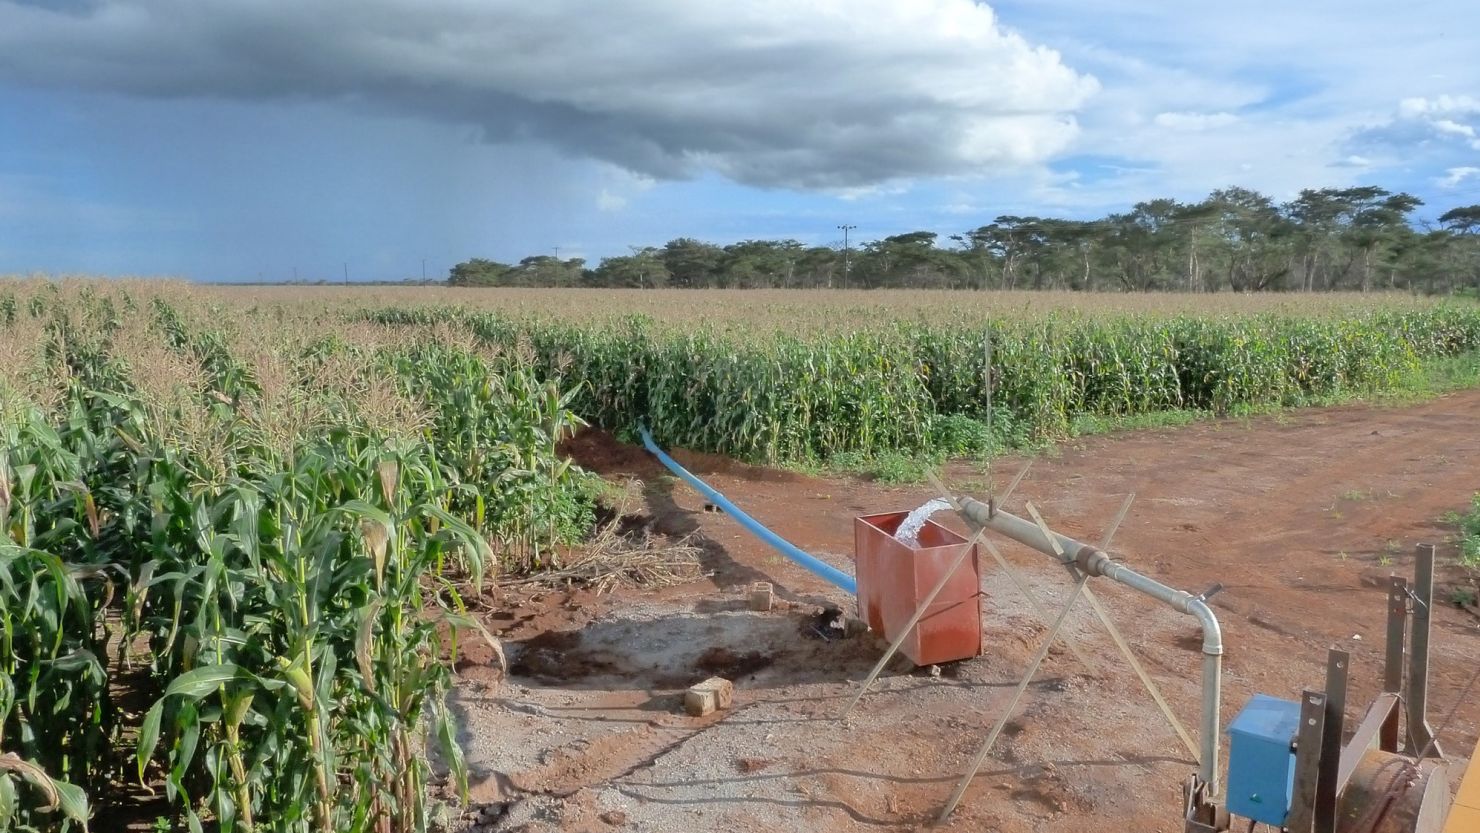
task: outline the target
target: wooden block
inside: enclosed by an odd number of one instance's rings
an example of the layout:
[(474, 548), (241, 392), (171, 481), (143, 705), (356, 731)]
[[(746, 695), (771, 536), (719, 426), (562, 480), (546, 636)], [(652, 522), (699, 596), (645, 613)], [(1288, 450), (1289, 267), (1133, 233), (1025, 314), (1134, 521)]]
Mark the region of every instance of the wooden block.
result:
[(766, 582), (755, 582), (751, 587), (749, 594), (749, 608), (754, 611), (765, 612), (772, 610), (774, 596), (772, 583)]
[(733, 704), (733, 685), (730, 681), (717, 677), (713, 677), (691, 687), (685, 692), (684, 699), (685, 711), (692, 716), (698, 717), (707, 715), (717, 710), (729, 709)]

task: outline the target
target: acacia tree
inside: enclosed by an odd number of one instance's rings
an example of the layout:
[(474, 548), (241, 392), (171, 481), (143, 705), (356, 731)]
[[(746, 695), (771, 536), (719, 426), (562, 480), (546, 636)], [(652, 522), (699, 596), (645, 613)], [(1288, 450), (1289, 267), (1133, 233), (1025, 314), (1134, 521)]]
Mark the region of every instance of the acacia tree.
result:
[(1214, 191), (1205, 203), (1212, 213), (1213, 253), (1219, 260), (1229, 289), (1240, 292), (1280, 288), (1279, 283), (1290, 271), (1288, 255), (1293, 238), (1293, 226), (1269, 197), (1250, 190), (1236, 187)]
[[(1009, 214), (941, 241), (935, 232), (922, 230), (859, 243), (848, 285), (866, 287), (1232, 291), (1405, 288), (1437, 293), (1475, 286), (1480, 267), (1480, 205), (1455, 207), (1441, 215), (1435, 229), (1416, 224), (1411, 217), (1422, 202), (1412, 195), (1366, 187), (1309, 189), (1283, 205), (1244, 187), (1222, 189), (1193, 204), (1158, 198), (1137, 203), (1128, 211), (1092, 221)], [(691, 238), (677, 238), (660, 247), (634, 247), (630, 254), (606, 258), (591, 270), (581, 260), (534, 256), (512, 265), (476, 258), (456, 265), (449, 275), (449, 284), (461, 286), (723, 287), (762, 288), (842, 286), (843, 256), (835, 246), (807, 246), (797, 240), (746, 240), (721, 246)]]

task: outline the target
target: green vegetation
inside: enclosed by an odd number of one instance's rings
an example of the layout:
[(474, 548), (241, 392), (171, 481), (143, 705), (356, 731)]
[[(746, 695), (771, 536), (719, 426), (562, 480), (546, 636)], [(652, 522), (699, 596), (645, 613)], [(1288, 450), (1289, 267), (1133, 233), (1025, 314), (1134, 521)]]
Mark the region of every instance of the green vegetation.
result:
[[(428, 744), (451, 769), (454, 788), (466, 784), (450, 715), (442, 703), (461, 640), (490, 638), (466, 611), (465, 600), (495, 570), (533, 570), (558, 558), (560, 546), (588, 533), (594, 485), (555, 455), (556, 442), (578, 422), (559, 388), (535, 378), (521, 356), (482, 350), (472, 338), (444, 327), (412, 339), (379, 327), (285, 324), (282, 311), (234, 316), (191, 305), (188, 295), (121, 286), (68, 284), (0, 293), (0, 573), (0, 829), (79, 830), (90, 812), (117, 798), (108, 785), (134, 778), (167, 795), (177, 829), (236, 831), (424, 831), (430, 822)], [(145, 705), (141, 716), (119, 708), (119, 693)]]
[[(1480, 309), (1466, 304), (1373, 311), (1350, 317), (1141, 315), (1095, 317), (1051, 314), (1029, 319), (998, 319), (971, 327), (893, 322), (834, 333), (773, 334), (758, 326), (681, 330), (635, 316), (610, 324), (526, 318), (460, 309), (373, 309), (363, 314), (381, 324), (428, 327), (450, 320), (464, 325), (495, 350), (526, 353), (542, 375), (574, 393), (569, 407), (592, 422), (625, 434), (645, 422), (664, 443), (764, 462), (815, 463), (841, 459), (845, 468), (856, 468), (857, 457), (968, 455), (1003, 446), (1024, 447), (1108, 425), (1187, 421), (1200, 414), (1237, 413), (1409, 389), (1431, 361), (1480, 354)], [(988, 431), (985, 341), (992, 340), (992, 428)]]
[[(166, 284), (0, 283), (0, 829), (72, 829), (119, 798), (110, 785), (138, 779), (168, 799), (174, 829), (423, 831), (430, 821), (428, 744), (450, 767), (454, 789), (463, 779), (451, 718), (441, 701), (462, 645), (487, 636), (465, 608), (490, 573), (544, 570), (589, 532), (602, 483), (560, 458), (559, 442), (585, 419), (626, 434), (646, 423), (663, 443), (760, 461), (858, 471), (885, 481), (915, 480), (941, 459), (1044, 445), (1086, 431), (1157, 425), (1356, 396), (1420, 395), (1473, 379), (1480, 349), (1480, 306), (1338, 300), (1314, 313), (1246, 307), (1243, 299), (1208, 300), (1204, 310), (1014, 310), (940, 318), (852, 305), (817, 311), (813, 326), (789, 320), (783, 333), (763, 308), (708, 326), (631, 315), (608, 322), (447, 307), (241, 302)], [(1466, 549), (1469, 561), (1480, 558), (1480, 506)], [(991, 333), (990, 414), (984, 345)]]
[(1476, 493), (1472, 500), (1470, 510), (1456, 519), (1459, 527), (1460, 551), (1460, 561), (1464, 566), (1474, 569), (1480, 569), (1480, 493)]
[(634, 248), (632, 254), (605, 258), (592, 269), (581, 259), (534, 255), (512, 265), (476, 258), (452, 267), (448, 281), (453, 286), (483, 287), (722, 288), (920, 288), (993, 290), (997, 289), (1228, 292), (1401, 289), (1434, 294), (1480, 293), (1480, 205), (1454, 207), (1440, 215), (1439, 228), (1417, 229), (1410, 216), (1423, 203), (1411, 195), (1367, 187), (1308, 189), (1286, 204), (1245, 188), (1224, 188), (1193, 204), (1158, 198), (1136, 204), (1130, 211), (1092, 220), (1006, 215), (942, 240), (932, 231), (911, 231), (857, 244), (845, 254), (841, 245), (807, 245), (795, 240), (748, 240), (721, 246), (689, 238), (674, 239), (661, 247)]

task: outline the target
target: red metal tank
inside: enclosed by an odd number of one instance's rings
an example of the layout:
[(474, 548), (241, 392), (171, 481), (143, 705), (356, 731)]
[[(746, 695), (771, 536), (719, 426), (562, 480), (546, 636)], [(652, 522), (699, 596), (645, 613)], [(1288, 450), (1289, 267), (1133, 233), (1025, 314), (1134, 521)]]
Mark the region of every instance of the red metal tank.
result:
[[(893, 537), (908, 512), (895, 512), (855, 517), (855, 565), (859, 613), (872, 630), (892, 642), (918, 609), (920, 601), (933, 589), (968, 544), (967, 539), (932, 521), (927, 521), (919, 533), (917, 547), (909, 546)], [(982, 652), (982, 626), (979, 553), (974, 544), (969, 555), (948, 581), (899, 650), (919, 667), (975, 657)]]

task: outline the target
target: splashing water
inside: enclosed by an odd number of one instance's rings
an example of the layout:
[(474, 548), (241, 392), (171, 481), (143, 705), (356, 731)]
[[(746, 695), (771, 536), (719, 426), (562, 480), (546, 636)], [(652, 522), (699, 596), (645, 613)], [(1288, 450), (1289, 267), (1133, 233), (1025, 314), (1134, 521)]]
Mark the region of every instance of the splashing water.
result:
[(942, 499), (934, 499), (911, 511), (897, 529), (894, 535), (895, 539), (909, 546), (918, 546), (918, 536), (926, 521), (931, 515), (942, 510), (950, 508), (950, 503)]

